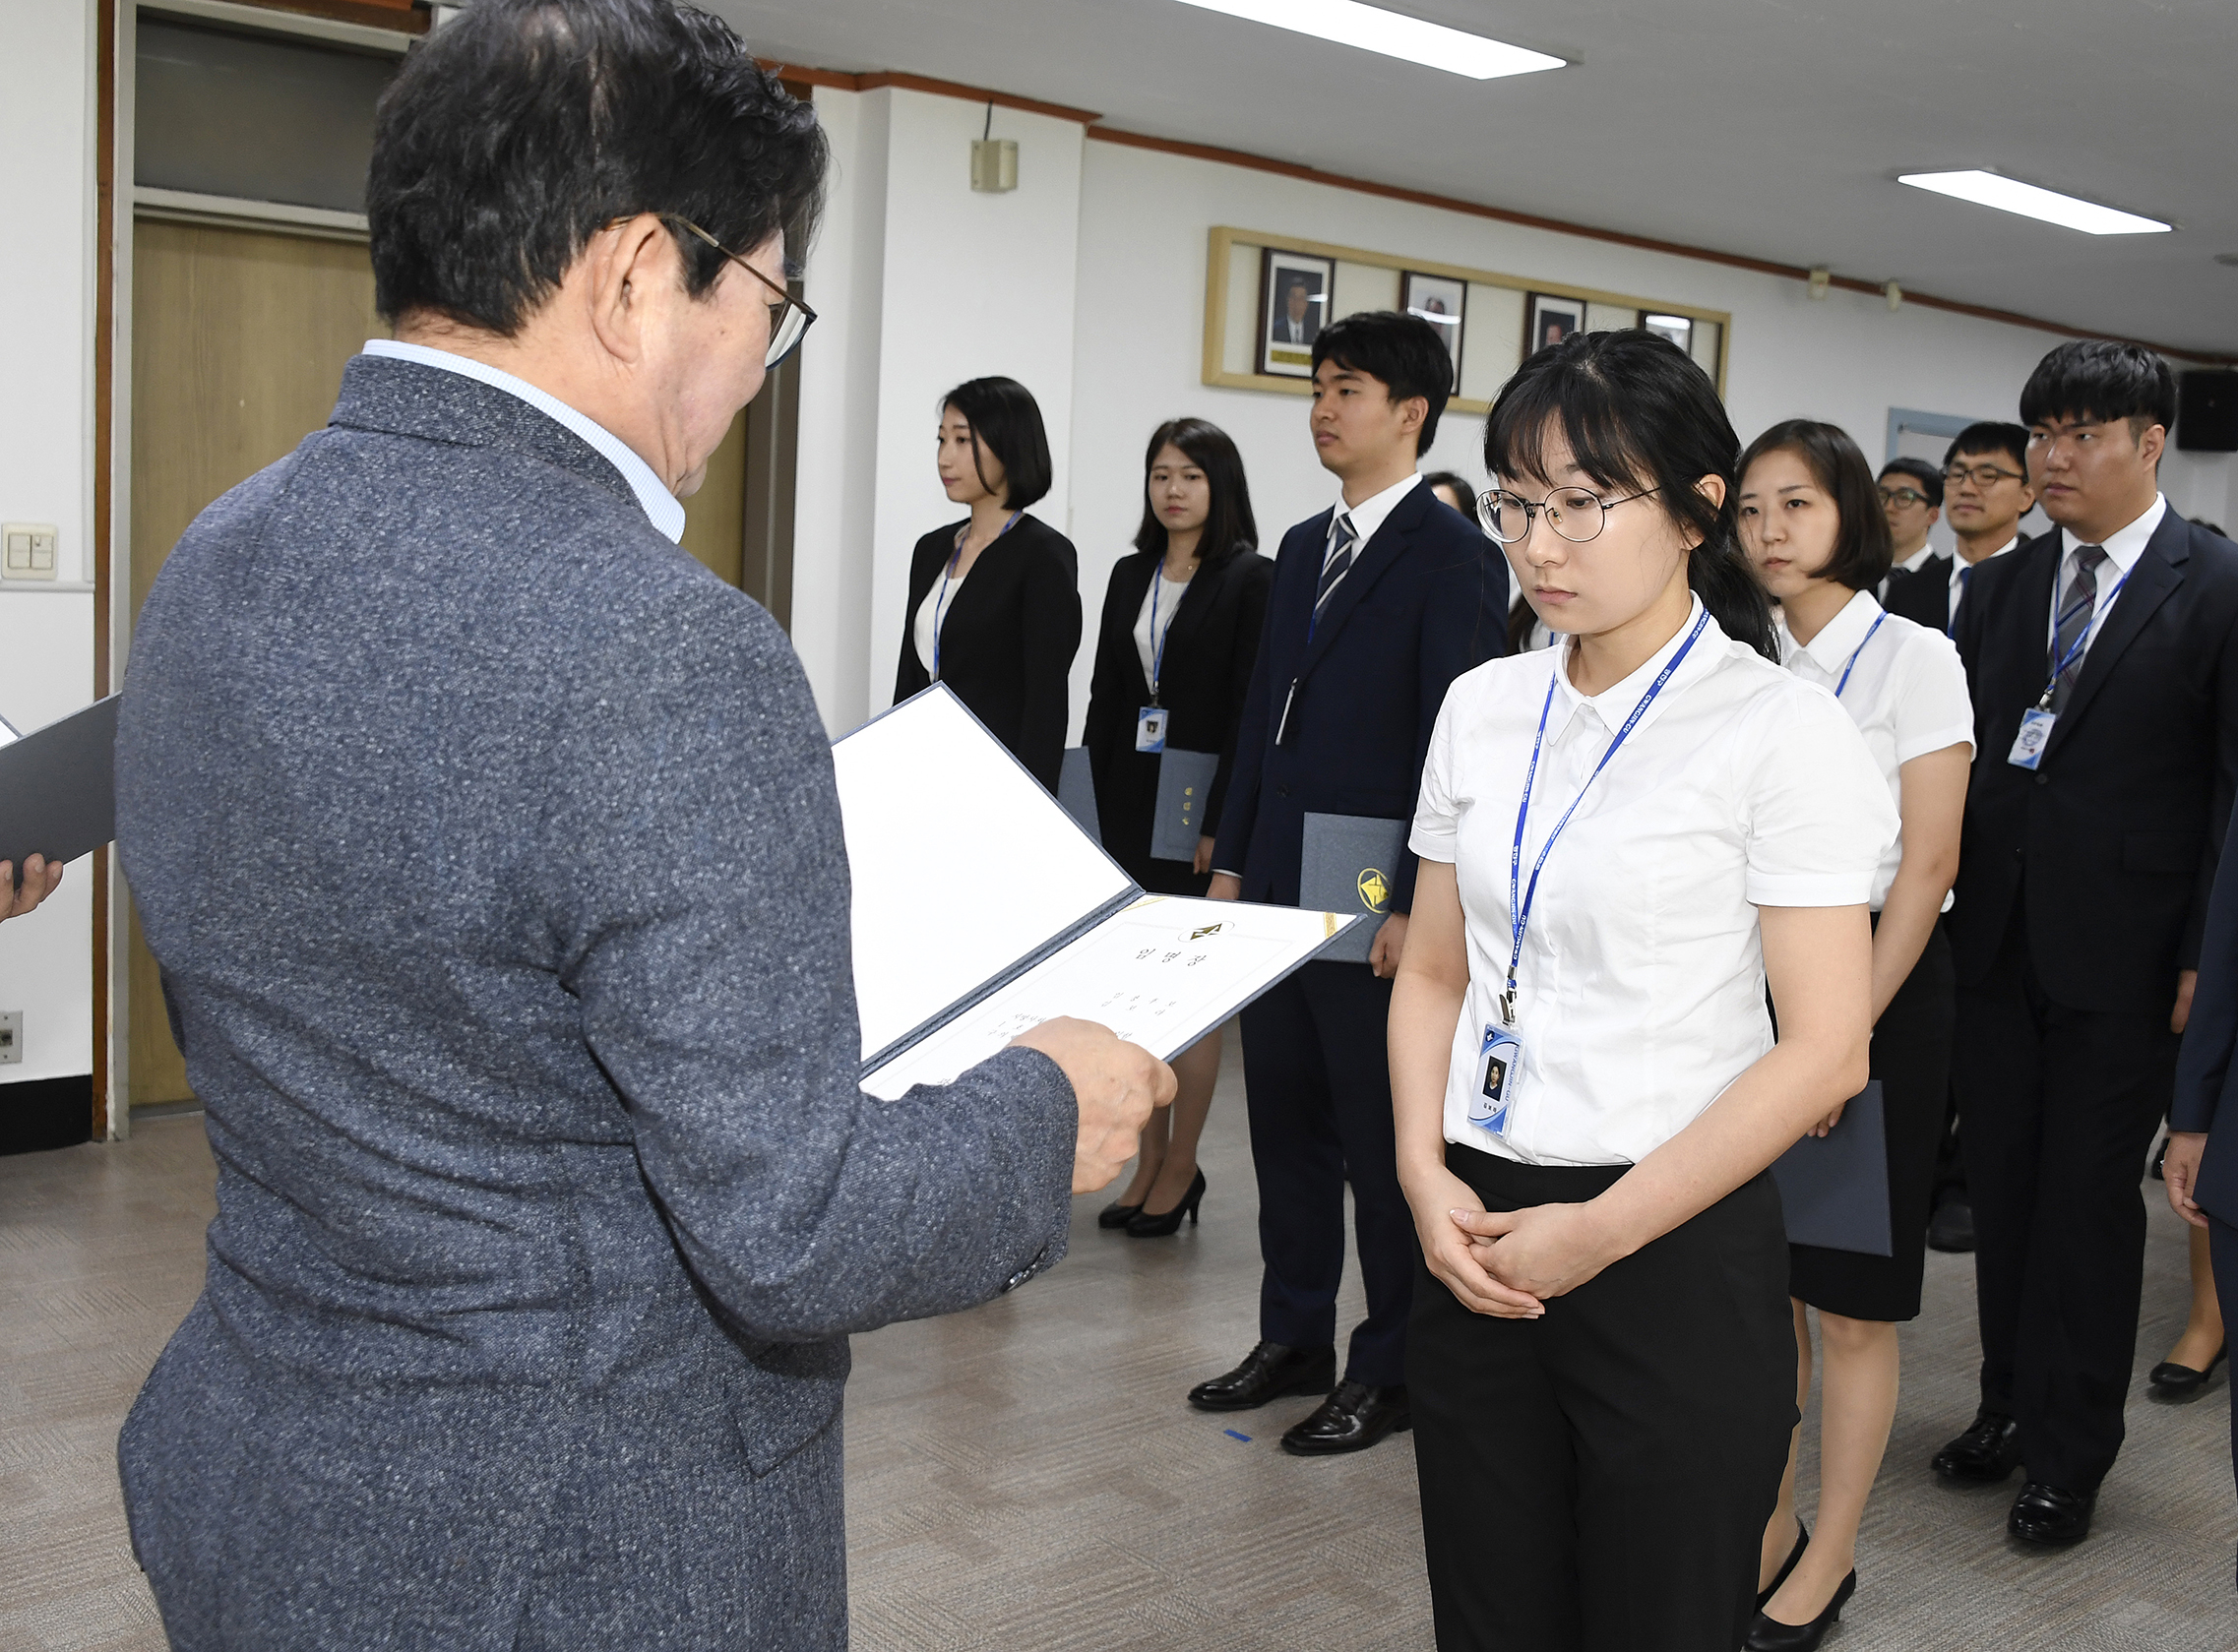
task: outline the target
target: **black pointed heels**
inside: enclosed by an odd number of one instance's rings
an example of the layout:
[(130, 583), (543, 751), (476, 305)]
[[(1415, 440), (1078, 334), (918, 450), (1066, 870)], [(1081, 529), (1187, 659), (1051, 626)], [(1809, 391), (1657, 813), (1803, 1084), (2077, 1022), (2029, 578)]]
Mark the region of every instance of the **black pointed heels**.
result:
[(1169, 1237), (1176, 1233), (1185, 1216), (1194, 1226), (1198, 1219), (1199, 1208), (1207, 1187), (1206, 1177), (1200, 1167), (1182, 1200), (1171, 1211), (1152, 1215), (1143, 1206), (1125, 1225), (1129, 1237), (1138, 1239)]

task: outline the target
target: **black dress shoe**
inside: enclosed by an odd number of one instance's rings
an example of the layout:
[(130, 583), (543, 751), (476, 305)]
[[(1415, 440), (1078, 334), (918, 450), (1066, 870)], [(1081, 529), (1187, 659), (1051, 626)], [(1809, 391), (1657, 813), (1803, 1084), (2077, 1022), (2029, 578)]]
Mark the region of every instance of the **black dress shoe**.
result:
[(1190, 1390), (1188, 1402), (1198, 1409), (1218, 1412), (1252, 1409), (1284, 1395), (1328, 1393), (1334, 1385), (1336, 1374), (1334, 1346), (1301, 1349), (1262, 1340), (1240, 1366)]
[(1933, 1472), (1947, 1480), (1974, 1484), (1994, 1484), (2008, 1479), (2020, 1461), (2017, 1422), (1983, 1408), (1965, 1432), (1946, 1444), (1932, 1460)]
[(2150, 1373), (2148, 1380), (2157, 1398), (2191, 1398), (2203, 1389), (2227, 1354), (2227, 1343), (2211, 1359), (2204, 1372), (2169, 1361), (2155, 1366)]
[(2096, 1493), (2074, 1493), (2033, 1481), (2026, 1483), (2009, 1513), (2008, 1530), (2014, 1537), (2038, 1546), (2062, 1546), (2075, 1543), (2087, 1535), (2095, 1501)]
[(1129, 1224), (1143, 1209), (1143, 1203), (1129, 1204), (1113, 1200), (1098, 1213), (1097, 1222), (1099, 1229), (1109, 1230), (1126, 1228)]
[(1807, 1527), (1797, 1518), (1798, 1536), (1796, 1542), (1772, 1581), (1757, 1593), (1756, 1604), (1760, 1612), (1791, 1573), (1802, 1558), (1808, 1546), (1809, 1536)]
[(1840, 1583), (1827, 1608), (1809, 1623), (1794, 1626), (1771, 1618), (1760, 1609), (1744, 1640), (1742, 1652), (1815, 1652), (1837, 1620), (1841, 1610), (1855, 1592), (1857, 1577), (1853, 1568)]
[(1937, 1252), (1958, 1254), (1973, 1252), (1976, 1243), (1973, 1213), (1969, 1202), (1963, 1197), (1954, 1196), (1945, 1199), (1933, 1210), (1926, 1243)]
[(1131, 1238), (1157, 1238), (1173, 1236), (1178, 1230), (1185, 1215), (1193, 1226), (1197, 1223), (1199, 1207), (1207, 1187), (1206, 1179), (1200, 1167), (1182, 1200), (1170, 1211), (1160, 1214), (1150, 1214), (1145, 1206), (1125, 1227)]
[(1411, 1427), (1410, 1405), (1404, 1384), (1377, 1387), (1348, 1379), (1338, 1384), (1329, 1398), (1310, 1416), (1284, 1433), (1280, 1444), (1285, 1451), (1297, 1455), (1337, 1454), (1364, 1450), (1394, 1432), (1403, 1432)]

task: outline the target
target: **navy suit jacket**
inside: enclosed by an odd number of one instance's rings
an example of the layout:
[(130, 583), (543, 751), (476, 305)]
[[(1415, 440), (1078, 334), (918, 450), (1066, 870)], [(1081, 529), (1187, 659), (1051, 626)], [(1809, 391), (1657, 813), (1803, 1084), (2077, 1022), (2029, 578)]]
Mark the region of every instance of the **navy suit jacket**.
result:
[(1954, 906), (1947, 919), (1960, 985), (1982, 981), (1994, 962), (2017, 899), (2024, 901), (2031, 961), (2050, 1000), (2069, 1008), (2169, 1012), (2180, 970), (2197, 966), (2211, 886), (2238, 780), (2238, 546), (2187, 521), (2170, 509), (2150, 538), (2095, 637), (2035, 771), (2007, 762), (2022, 712), (2036, 704), (2048, 681), (2050, 609), (2061, 545), (2056, 529), (1977, 567), (1955, 636), (1975, 706), (1976, 754), (1966, 804)]
[(798, 660), (774, 619), (654, 530), (614, 466), (567, 429), (507, 393), (423, 364), (360, 357), (348, 364), (332, 425), (208, 508), (169, 556), (138, 621), (116, 750), (119, 846), (155, 955), (169, 977), (218, 1172), (204, 1291), (149, 1377), (118, 1446), (133, 1539), (175, 1647), (509, 1648), (559, 1621), (575, 1644), (714, 1648), (840, 1646), (846, 1627), (837, 1423), (851, 1331), (980, 1303), (1063, 1252), (1076, 1128), (1071, 1086), (1038, 1053), (1011, 1049), (950, 1086), (880, 1105), (862, 1094), (847, 918), (850, 887), (829, 746)]
[[(1315, 813), (1411, 820), (1429, 742), (1447, 689), (1456, 677), (1507, 649), (1508, 575), (1505, 559), (1480, 531), (1419, 483), (1393, 511), (1334, 591), (1316, 623), (1312, 614), (1334, 507), (1289, 530), (1282, 540), (1212, 863), (1241, 877), (1243, 899), (1293, 905), (1299, 900), (1305, 814)], [(1416, 857), (1404, 852), (1389, 901), (1393, 913), (1410, 911)], [(1289, 729), (1281, 744), (1275, 739), (1286, 699), (1290, 702)]]
[[(2200, 1203), (2224, 1223), (2238, 1225), (2238, 1100), (2231, 1094), (2238, 1077), (2232, 1058), (2238, 1051), (2238, 853), (2226, 839), (2207, 918), (2194, 1002), (2181, 1046), (2170, 1123), (2173, 1131), (2208, 1133), (2209, 1138), (2196, 1195)], [(2228, 1131), (2217, 1128), (2224, 1118), (2231, 1122)]]

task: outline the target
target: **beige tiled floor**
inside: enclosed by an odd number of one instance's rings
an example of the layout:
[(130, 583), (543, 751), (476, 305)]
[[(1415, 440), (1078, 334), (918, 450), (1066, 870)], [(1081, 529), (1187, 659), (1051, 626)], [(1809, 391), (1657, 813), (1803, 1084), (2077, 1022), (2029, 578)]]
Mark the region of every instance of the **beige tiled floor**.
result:
[[(1355, 1458), (1304, 1462), (1282, 1456), (1274, 1438), (1311, 1403), (1291, 1400), (1240, 1419), (1201, 1417), (1180, 1402), (1188, 1384), (1231, 1363), (1254, 1339), (1257, 1269), (1249, 1158), (1232, 1060), (1208, 1136), (1206, 1223), (1168, 1242), (1135, 1242), (1094, 1229), (1095, 1198), (1078, 1202), (1071, 1258), (1027, 1289), (969, 1314), (859, 1337), (846, 1423), (855, 1643), (870, 1652), (1422, 1648), (1430, 1644), (1409, 1448), (1401, 1439)], [(198, 1118), (144, 1122), (129, 1143), (0, 1160), (0, 1652), (161, 1647), (161, 1632), (125, 1542), (113, 1469), (113, 1437), (142, 1376), (197, 1289), (212, 1172)], [(1829, 1647), (2019, 1652), (2227, 1652), (2238, 1645), (2226, 1385), (2184, 1407), (2132, 1399), (2129, 1448), (2101, 1499), (2098, 1535), (2062, 1559), (2019, 1553), (2002, 1535), (2003, 1496), (1935, 1489), (1923, 1461), (1971, 1413), (1971, 1270), (1965, 1258), (1931, 1256), (1926, 1314), (1905, 1332), (1906, 1390), (1861, 1554), (1862, 1590)], [(2140, 1370), (2160, 1357), (2181, 1318), (2184, 1253), (2180, 1227), (2156, 1207)]]

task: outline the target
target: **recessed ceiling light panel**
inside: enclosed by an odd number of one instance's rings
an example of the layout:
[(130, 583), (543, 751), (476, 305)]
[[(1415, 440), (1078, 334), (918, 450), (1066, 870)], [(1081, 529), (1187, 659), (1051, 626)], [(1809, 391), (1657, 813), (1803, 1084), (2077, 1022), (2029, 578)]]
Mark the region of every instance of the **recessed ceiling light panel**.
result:
[(1181, 0), (1187, 4), (1480, 80), (1566, 67), (1564, 59), (1350, 0)]
[(2169, 232), (2174, 225), (2048, 190), (1982, 169), (1901, 174), (1896, 182), (2096, 235)]

